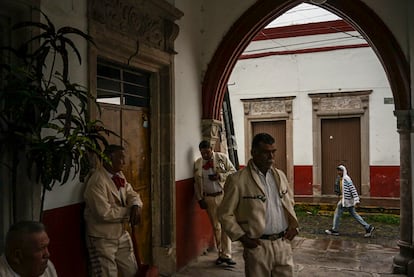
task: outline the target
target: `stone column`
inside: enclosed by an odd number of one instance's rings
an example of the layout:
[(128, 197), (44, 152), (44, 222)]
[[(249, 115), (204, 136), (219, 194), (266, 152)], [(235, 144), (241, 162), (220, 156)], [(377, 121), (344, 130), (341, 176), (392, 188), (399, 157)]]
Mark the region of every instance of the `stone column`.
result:
[(413, 127), (414, 119), (414, 110), (397, 110), (393, 112), (397, 118), (397, 127), (400, 138), (400, 239), (397, 244), (400, 248), (400, 253), (394, 257), (393, 264), (393, 273), (408, 274), (408, 276), (414, 276), (414, 247), (412, 238), (413, 228), (413, 216), (412, 185), (412, 170), (411, 166), (412, 162), (412, 158), (411, 135), (414, 129)]

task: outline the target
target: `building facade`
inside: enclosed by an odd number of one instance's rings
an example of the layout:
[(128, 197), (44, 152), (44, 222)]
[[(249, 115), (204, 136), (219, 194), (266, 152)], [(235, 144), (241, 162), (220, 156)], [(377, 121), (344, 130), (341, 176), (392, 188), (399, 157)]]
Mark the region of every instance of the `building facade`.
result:
[(393, 96), (384, 70), (376, 55), (362, 36), (343, 20), (330, 21), (269, 28), (262, 30), (253, 40), (239, 59), (230, 77), (228, 86), (233, 115), (239, 155), (241, 164), (245, 164), (250, 156), (250, 142), (253, 135), (260, 131), (267, 131), (279, 138), (277, 159), (280, 166), (287, 173), (297, 196), (307, 195), (316, 197), (334, 195), (333, 186), (336, 173), (335, 167), (341, 163), (346, 165), (362, 197), (399, 197), (399, 145), (398, 134), (387, 131), (397, 128), (393, 112)]

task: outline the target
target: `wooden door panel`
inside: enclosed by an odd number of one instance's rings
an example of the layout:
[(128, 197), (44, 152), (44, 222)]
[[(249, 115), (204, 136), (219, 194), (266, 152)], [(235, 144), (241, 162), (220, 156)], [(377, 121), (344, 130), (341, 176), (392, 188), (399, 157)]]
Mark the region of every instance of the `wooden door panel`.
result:
[(286, 120), (280, 120), (278, 121), (272, 121), (252, 122), (252, 138), (259, 133), (267, 133), (274, 137), (276, 143), (275, 143), (277, 150), (275, 160), (275, 166), (281, 170), (286, 173), (287, 168), (286, 153)]
[(151, 232), (152, 228), (151, 213), (151, 186), (150, 149), (150, 131), (148, 125), (144, 127), (144, 119), (148, 119), (148, 108), (120, 106), (108, 104), (101, 104), (102, 112), (100, 117), (105, 127), (117, 133), (120, 137), (112, 135), (106, 137), (111, 144), (119, 144), (124, 146), (126, 157), (124, 171), (125, 176), (132, 186), (140, 195), (143, 205), (141, 224), (137, 226), (135, 235), (139, 246), (141, 257), (144, 263), (150, 263), (152, 255), (152, 247)]
[[(119, 107), (117, 106), (105, 104), (100, 104), (101, 108), (100, 120), (103, 122), (105, 128), (106, 128), (120, 135), (121, 133), (121, 112)], [(121, 145), (121, 138), (117, 136), (110, 134), (112, 135), (106, 136), (106, 137), (109, 143), (112, 144), (116, 144)]]
[(340, 164), (345, 165), (348, 171), (349, 176), (351, 177), (358, 192), (361, 193), (361, 148), (360, 125), (360, 120), (359, 116), (354, 118), (324, 119), (321, 120), (322, 170), (322, 194), (329, 195), (335, 194), (334, 191), (334, 184), (337, 173), (336, 167)]
[(149, 127), (145, 128), (143, 122), (143, 118), (148, 118), (148, 113), (146, 108), (136, 108), (134, 109), (122, 109), (122, 115), (123, 121), (122, 136), (124, 140), (124, 145), (126, 152), (126, 169), (124, 172), (133, 187), (140, 195), (143, 205), (141, 223), (136, 229), (136, 235), (140, 250), (141, 257), (144, 263), (151, 263), (152, 244), (151, 241), (151, 193), (150, 166)]

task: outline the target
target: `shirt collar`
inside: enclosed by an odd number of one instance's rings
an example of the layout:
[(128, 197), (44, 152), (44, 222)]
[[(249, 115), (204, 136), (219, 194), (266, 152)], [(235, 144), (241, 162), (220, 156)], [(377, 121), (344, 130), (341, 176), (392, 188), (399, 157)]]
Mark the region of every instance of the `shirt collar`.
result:
[(118, 175), (121, 176), (121, 175), (117, 173), (113, 174), (108, 171), (108, 170), (104, 168), (109, 178), (110, 178), (111, 180), (114, 175)]
[(10, 271), (13, 275), (9, 277), (19, 277), (19, 275), (15, 272), (14, 271), (9, 264), (7, 260), (7, 259), (4, 254), (0, 257), (2, 259), (3, 259), (4, 262), (9, 269)]
[(266, 175), (261, 172), (258, 167), (257, 167), (253, 161), (252, 159), (252, 165), (254, 172), (255, 170), (257, 174), (265, 176), (269, 173), (271, 169), (270, 168), (266, 171)]

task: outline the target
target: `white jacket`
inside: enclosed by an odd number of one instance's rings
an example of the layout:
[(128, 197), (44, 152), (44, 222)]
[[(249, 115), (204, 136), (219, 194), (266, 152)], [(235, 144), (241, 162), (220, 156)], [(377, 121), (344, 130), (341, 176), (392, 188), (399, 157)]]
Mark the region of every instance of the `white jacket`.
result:
[(341, 165), (337, 168), (341, 168), (343, 172), (342, 183), (342, 199), (341, 199), (343, 208), (344, 207), (350, 207), (354, 206), (361, 201), (360, 200), (360, 199), (356, 189), (351, 178), (348, 176), (346, 167), (342, 165)]

